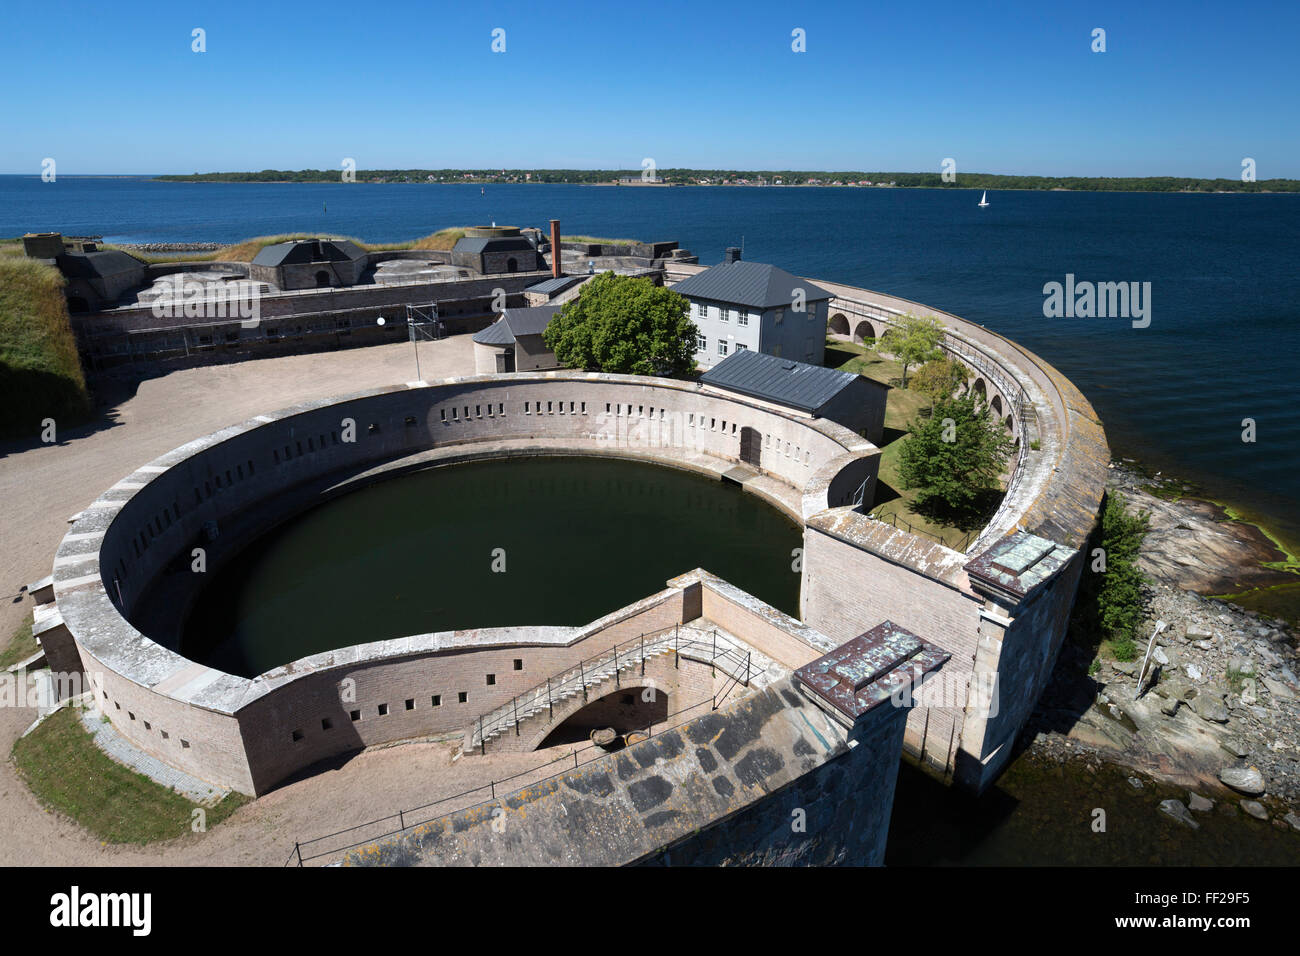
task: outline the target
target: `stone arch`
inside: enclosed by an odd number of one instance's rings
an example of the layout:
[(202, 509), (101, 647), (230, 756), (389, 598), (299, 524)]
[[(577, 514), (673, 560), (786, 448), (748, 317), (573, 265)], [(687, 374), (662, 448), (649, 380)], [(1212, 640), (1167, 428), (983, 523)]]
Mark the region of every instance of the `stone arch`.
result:
[(983, 403), (988, 402), (987, 393), (987, 386), (983, 378), (977, 377), (970, 389), (971, 394), (976, 397), (978, 402)]
[(670, 699), (677, 696), (660, 687), (642, 684), (633, 679), (601, 697), (591, 700), (561, 721), (556, 722), (534, 749), (543, 749), (550, 746), (589, 740), (590, 730), (600, 727), (610, 727), (621, 736), (633, 731), (644, 731), (648, 726), (664, 722), (671, 712)]
[(1012, 436), (1014, 433), (1014, 422), (1011, 414), (1007, 414), (1003, 420), (1003, 424), (1007, 434)]
[(846, 338), (850, 338), (850, 328), (848, 318), (842, 313), (836, 313), (829, 318), (828, 325), (828, 330), (831, 335)]
[(870, 322), (863, 320), (858, 322), (854, 329), (853, 337), (853, 341), (858, 344), (865, 344), (868, 339), (874, 339), (878, 337), (875, 329)]
[(1003, 409), (1001, 396), (996, 394), (989, 400), (989, 406), (995, 416), (1001, 418)]
[(506, 266), (507, 272), (513, 273), (518, 271), (518, 264), (515, 258), (512, 257), (507, 259)]
[(316, 271), (315, 277), (316, 287), (330, 287), (330, 277), (328, 272), (324, 270)]

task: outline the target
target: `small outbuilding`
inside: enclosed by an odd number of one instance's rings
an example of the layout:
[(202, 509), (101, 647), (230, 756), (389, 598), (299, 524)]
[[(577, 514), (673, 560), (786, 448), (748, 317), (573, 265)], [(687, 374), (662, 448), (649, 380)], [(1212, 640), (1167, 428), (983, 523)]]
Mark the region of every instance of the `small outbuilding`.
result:
[(560, 365), (554, 353), (545, 346), (541, 336), (550, 321), (560, 309), (560, 305), (545, 305), (535, 307), (506, 309), (497, 321), (473, 336), (476, 373), (483, 374), (556, 368)]
[(825, 418), (843, 425), (878, 445), (882, 437), (888, 386), (855, 373), (831, 369), (750, 350), (743, 350), (732, 354), (702, 375), (699, 381), (705, 385), (797, 411), (812, 417)]
[(289, 241), (268, 246), (259, 251), (250, 264), (250, 279), (268, 284), (281, 290), (346, 287), (360, 282), (368, 266), (368, 254), (355, 243), (341, 239), (307, 239)]
[(518, 227), (470, 227), (465, 230), (465, 235), (456, 242), (451, 253), (451, 264), (485, 275), (543, 270), (547, 266), (537, 246), (537, 239), (524, 236)]

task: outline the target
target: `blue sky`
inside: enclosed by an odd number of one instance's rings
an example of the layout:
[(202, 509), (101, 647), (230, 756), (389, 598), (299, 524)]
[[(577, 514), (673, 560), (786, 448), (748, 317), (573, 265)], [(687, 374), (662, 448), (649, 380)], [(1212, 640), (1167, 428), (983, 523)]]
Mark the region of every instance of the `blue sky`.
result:
[[(0, 173), (39, 173), (43, 157), (55, 157), (60, 175), (337, 167), (345, 156), (364, 168), (517, 167), (638, 168), (648, 156), (660, 167), (934, 170), (952, 156), (959, 172), (1238, 177), (1243, 156), (1257, 160), (1259, 177), (1300, 177), (1299, 4), (1239, 2), (1001, 3), (674, 3), (355, 3), (127, 3), (8, 4), (0, 38), (8, 88), (0, 112)], [(206, 29), (207, 53), (191, 53), (191, 29)], [(1092, 53), (1092, 30), (1106, 29), (1106, 53)], [(791, 51), (793, 29), (806, 30), (807, 53)], [(491, 52), (493, 28), (505, 29), (506, 52)]]

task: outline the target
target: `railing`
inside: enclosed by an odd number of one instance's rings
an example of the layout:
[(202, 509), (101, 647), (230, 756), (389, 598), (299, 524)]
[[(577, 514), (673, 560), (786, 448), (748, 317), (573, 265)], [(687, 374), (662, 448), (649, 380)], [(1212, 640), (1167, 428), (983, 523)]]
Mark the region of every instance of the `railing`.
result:
[[(439, 799), (418, 807), (406, 809), (306, 841), (295, 841), (293, 849), (283, 865), (301, 867), (313, 861), (338, 856), (352, 850), (444, 818), (454, 813), (491, 804), (531, 787), (608, 756), (609, 752), (599, 745), (589, 744), (560, 757), (546, 761), (533, 767)], [(693, 719), (695, 713), (707, 705), (713, 710), (718, 709), (737, 682), (734, 678), (723, 690), (666, 716), (663, 720), (646, 725), (645, 734), (649, 738), (675, 728)], [(502, 785), (558, 764), (565, 764), (563, 769), (507, 790), (500, 789)], [(447, 809), (445, 805), (476, 794), (486, 794), (487, 798), (461, 806)], [(359, 838), (360, 833), (374, 828), (385, 828)], [(598, 751), (587, 760), (580, 760), (580, 755)], [(349, 841), (331, 846), (341, 840)]]
[(917, 527), (895, 513), (877, 515), (868, 513), (868, 517), (908, 532), (908, 533), (921, 535), (936, 541), (953, 550), (964, 553), (965, 547), (969, 545), (975, 534), (975, 531), (968, 531), (954, 543), (950, 543), (941, 536), (923, 528)]
[(643, 675), (646, 658), (672, 652), (677, 659), (682, 656), (707, 663), (734, 678), (743, 673), (743, 682), (748, 686), (752, 664), (750, 650), (714, 629), (706, 631), (690, 626), (675, 625), (615, 645), (602, 653), (583, 660), (557, 677), (548, 677), (546, 681), (514, 697), (488, 714), (480, 716), (467, 742), (467, 750), (477, 748), (485, 754), (487, 742), (499, 735), (513, 729), (518, 737), (520, 723), (545, 708), (553, 718), (555, 703), (582, 692), (584, 701), (588, 700), (588, 689), (611, 678), (621, 687), (623, 669), (639, 664)]

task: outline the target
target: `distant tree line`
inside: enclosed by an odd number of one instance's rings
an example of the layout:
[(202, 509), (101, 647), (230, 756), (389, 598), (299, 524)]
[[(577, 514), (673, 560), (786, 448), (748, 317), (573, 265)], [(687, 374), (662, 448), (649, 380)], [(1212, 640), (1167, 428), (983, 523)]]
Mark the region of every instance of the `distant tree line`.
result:
[[(874, 186), (973, 189), (1157, 192), (1300, 192), (1300, 180), (1272, 179), (1249, 182), (1228, 178), (1142, 177), (1062, 177), (958, 173), (954, 182), (945, 182), (941, 173), (842, 171), (740, 170), (666, 168), (654, 171), (658, 181), (673, 184), (697, 184), (705, 180), (713, 184), (757, 184), (818, 185), (870, 183)], [(596, 184), (641, 177), (642, 170), (512, 169), (459, 169), (356, 170), (357, 182), (525, 183)], [(158, 180), (178, 182), (340, 182), (342, 169), (266, 170), (255, 172), (221, 172), (157, 176)]]

